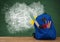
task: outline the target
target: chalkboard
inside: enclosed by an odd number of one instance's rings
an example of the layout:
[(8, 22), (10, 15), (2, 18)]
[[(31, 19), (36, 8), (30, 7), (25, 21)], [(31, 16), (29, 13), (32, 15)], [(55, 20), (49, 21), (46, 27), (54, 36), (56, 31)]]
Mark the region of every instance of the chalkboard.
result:
[(55, 25), (57, 36), (60, 36), (60, 13), (59, 15), (60, 9), (59, 3), (60, 5), (59, 1), (60, 3), (60, 1), (56, 0), (0, 0), (0, 36), (32, 36), (34, 31), (33, 26), (32, 29), (26, 30), (28, 31), (23, 31), (23, 33), (21, 32), (16, 33), (12, 34), (8, 32), (6, 25), (7, 25), (5, 21), (5, 16), (4, 11), (1, 10), (4, 8), (5, 4), (6, 4), (10, 5), (7, 7), (10, 7), (17, 2), (22, 3), (24, 2), (28, 5), (34, 2), (39, 2), (40, 1), (42, 5), (43, 3), (44, 7), (45, 12), (46, 12), (50, 15), (51, 15), (53, 21)]

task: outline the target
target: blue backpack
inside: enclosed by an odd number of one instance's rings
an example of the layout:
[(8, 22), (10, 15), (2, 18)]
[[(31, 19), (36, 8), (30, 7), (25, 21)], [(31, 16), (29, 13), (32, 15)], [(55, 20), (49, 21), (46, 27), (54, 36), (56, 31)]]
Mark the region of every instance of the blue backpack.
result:
[[(39, 40), (43, 40), (47, 39), (52, 40), (56, 39), (56, 32), (53, 21), (52, 22), (51, 16), (46, 13), (42, 13), (44, 14), (38, 16), (35, 21), (37, 21), (37, 23), (41, 26), (37, 27), (36, 23), (34, 23), (35, 30), (34, 34), (34, 38), (38, 39)], [(51, 21), (50, 29), (49, 27), (48, 29), (45, 25), (44, 27), (45, 27), (44, 29), (42, 25), (47, 24), (49, 20), (50, 22)], [(44, 20), (44, 18), (45, 18), (45, 19)], [(44, 23), (44, 21), (45, 21), (45, 22)]]

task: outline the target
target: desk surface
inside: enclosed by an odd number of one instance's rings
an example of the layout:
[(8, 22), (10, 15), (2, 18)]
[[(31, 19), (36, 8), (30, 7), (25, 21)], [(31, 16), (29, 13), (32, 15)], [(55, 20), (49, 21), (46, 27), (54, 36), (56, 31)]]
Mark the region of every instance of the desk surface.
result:
[(60, 37), (57, 37), (56, 40), (37, 40), (32, 37), (0, 37), (0, 42), (60, 42)]

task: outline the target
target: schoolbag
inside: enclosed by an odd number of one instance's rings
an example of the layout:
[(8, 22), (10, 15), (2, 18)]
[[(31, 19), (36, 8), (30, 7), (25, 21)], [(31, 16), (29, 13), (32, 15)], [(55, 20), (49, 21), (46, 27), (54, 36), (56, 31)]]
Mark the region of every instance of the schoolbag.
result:
[[(56, 30), (53, 22), (51, 16), (46, 13), (42, 13), (44, 14), (37, 16), (36, 21), (35, 19), (36, 22), (34, 24), (35, 31), (34, 34), (34, 38), (40, 40), (44, 39), (42, 40), (47, 39), (52, 40), (56, 39)], [(50, 28), (47, 28), (46, 25), (48, 22), (48, 21), (52, 21), (51, 22)], [(39, 26), (40, 27), (37, 26), (38, 24)], [(37, 24), (36, 25), (36, 23), (37, 23)], [(44, 26), (44, 24), (45, 24), (45, 25)]]

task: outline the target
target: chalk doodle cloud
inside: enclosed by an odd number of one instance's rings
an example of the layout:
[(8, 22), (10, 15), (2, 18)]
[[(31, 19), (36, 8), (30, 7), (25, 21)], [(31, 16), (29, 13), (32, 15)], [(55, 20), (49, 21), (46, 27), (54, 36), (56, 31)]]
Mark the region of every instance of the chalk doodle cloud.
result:
[[(36, 18), (38, 15), (41, 15), (42, 13), (44, 13), (44, 6), (40, 2), (34, 2), (29, 5), (27, 5), (26, 3), (19, 3), (19, 2), (16, 2), (14, 5), (9, 8), (8, 11), (5, 12), (5, 21), (8, 25), (7, 25), (7, 28), (10, 33), (15, 33), (21, 31), (23, 32), (23, 30), (27, 30), (34, 26), (32, 24), (34, 21), (32, 22), (32, 18), (31, 18), (30, 14), (32, 14)], [(32, 23), (31, 23), (32, 22)]]

